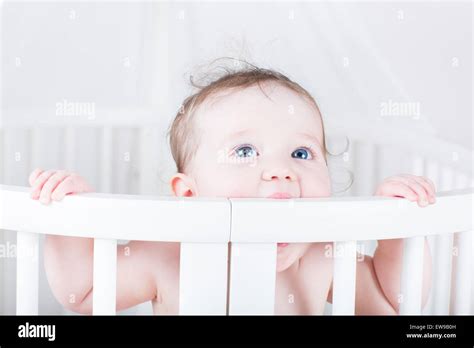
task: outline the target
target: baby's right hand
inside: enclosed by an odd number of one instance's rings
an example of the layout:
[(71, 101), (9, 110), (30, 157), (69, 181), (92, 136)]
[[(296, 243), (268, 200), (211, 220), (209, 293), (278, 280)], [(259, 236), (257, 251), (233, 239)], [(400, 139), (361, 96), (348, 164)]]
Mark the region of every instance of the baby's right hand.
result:
[(50, 170), (44, 171), (37, 167), (29, 176), (29, 182), (31, 186), (31, 198), (35, 200), (39, 199), (42, 204), (47, 204), (52, 200), (59, 201), (63, 199), (65, 195), (69, 194), (87, 192), (91, 192), (93, 191), (84, 178), (76, 174), (62, 170)]

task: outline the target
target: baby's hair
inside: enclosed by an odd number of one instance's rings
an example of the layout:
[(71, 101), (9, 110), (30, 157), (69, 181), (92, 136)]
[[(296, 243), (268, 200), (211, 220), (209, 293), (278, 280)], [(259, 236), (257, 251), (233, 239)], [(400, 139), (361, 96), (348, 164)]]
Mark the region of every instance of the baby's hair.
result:
[[(297, 83), (291, 80), (283, 74), (275, 70), (260, 68), (252, 64), (242, 60), (226, 57), (215, 59), (211, 64), (223, 59), (233, 61), (233, 68), (226, 66), (218, 67), (224, 70), (224, 74), (220, 73), (210, 81), (198, 84), (191, 74), (189, 83), (199, 91), (187, 97), (183, 102), (168, 132), (170, 140), (171, 152), (176, 164), (178, 173), (186, 173), (187, 167), (192, 157), (198, 146), (197, 134), (195, 134), (193, 125), (193, 116), (197, 108), (204, 103), (204, 101), (221, 91), (226, 90), (244, 89), (256, 85), (261, 89), (264, 95), (268, 97), (262, 87), (262, 82), (275, 82), (297, 93), (303, 97), (315, 107), (320, 115), (319, 108), (316, 102), (309, 92)], [(322, 142), (324, 157), (327, 163), (324, 129), (323, 124), (323, 137)], [(213, 77), (211, 73), (208, 73), (205, 78)]]

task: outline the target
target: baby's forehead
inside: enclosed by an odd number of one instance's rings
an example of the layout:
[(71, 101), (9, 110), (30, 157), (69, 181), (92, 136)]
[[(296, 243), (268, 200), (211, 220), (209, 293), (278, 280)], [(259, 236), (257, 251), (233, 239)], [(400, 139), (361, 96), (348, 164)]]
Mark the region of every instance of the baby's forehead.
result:
[(215, 92), (206, 99), (199, 107), (195, 115), (195, 120), (199, 127), (205, 129), (218, 127), (233, 128), (241, 124), (245, 124), (249, 126), (265, 123), (284, 122), (288, 122), (304, 124), (320, 122), (320, 114), (314, 104), (310, 102), (308, 98), (297, 92), (285, 86), (276, 83), (261, 85), (263, 86), (255, 85), (244, 88), (225, 89)]

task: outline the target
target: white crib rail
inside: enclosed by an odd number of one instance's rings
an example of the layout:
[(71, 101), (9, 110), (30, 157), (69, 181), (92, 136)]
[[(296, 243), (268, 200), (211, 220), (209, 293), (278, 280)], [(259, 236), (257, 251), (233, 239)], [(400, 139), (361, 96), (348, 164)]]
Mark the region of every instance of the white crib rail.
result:
[[(227, 251), (230, 234), (230, 205), (226, 199), (180, 199), (169, 197), (156, 197), (102, 194), (92, 193), (74, 196), (66, 196), (61, 203), (53, 202), (49, 206), (44, 206), (29, 197), (29, 188), (23, 187), (0, 185), (0, 229), (18, 230), (18, 247), (22, 249), (33, 250), (38, 240), (38, 233), (94, 238), (93, 314), (115, 314), (116, 240), (181, 241), (180, 280), (180, 312), (187, 314), (200, 313), (217, 314), (226, 314), (227, 264)], [(26, 258), (18, 258), (17, 263), (19, 272), (17, 314), (35, 314), (39, 311), (37, 307), (38, 290), (37, 271), (38, 263)], [(208, 282), (212, 287), (207, 286), (202, 281)], [(23, 231), (33, 231), (36, 233), (28, 233)]]
[[(254, 199), (185, 199), (92, 193), (66, 197), (62, 202), (44, 206), (29, 198), (29, 188), (1, 185), (0, 190), (0, 229), (18, 230), (18, 248), (36, 250), (38, 245), (38, 233), (95, 238), (93, 314), (115, 314), (116, 239), (181, 242), (180, 314), (227, 314), (239, 314), (272, 314), (275, 297), (276, 242), (334, 242), (348, 250), (341, 257), (335, 256), (333, 296), (335, 314), (353, 314), (355, 297), (355, 244), (357, 240), (370, 240), (407, 238), (401, 288), (402, 293), (401, 314), (419, 313), (421, 304), (421, 282), (413, 283), (413, 279), (420, 279), (424, 236), (462, 231), (457, 270), (455, 313), (469, 312), (472, 270), (472, 188), (447, 192), (438, 192), (436, 204), (420, 209), (415, 202), (399, 199), (375, 197), (358, 197), (280, 200)], [(18, 258), (17, 310), (19, 314), (25, 313), (34, 314), (38, 312), (38, 261)], [(230, 293), (227, 302), (228, 246), (231, 242)]]

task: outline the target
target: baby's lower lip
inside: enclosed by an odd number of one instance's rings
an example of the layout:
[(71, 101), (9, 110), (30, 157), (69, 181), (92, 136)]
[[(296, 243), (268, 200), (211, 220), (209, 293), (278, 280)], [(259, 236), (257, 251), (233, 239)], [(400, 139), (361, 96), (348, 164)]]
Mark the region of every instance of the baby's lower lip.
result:
[(290, 243), (277, 243), (278, 247), (285, 247)]

